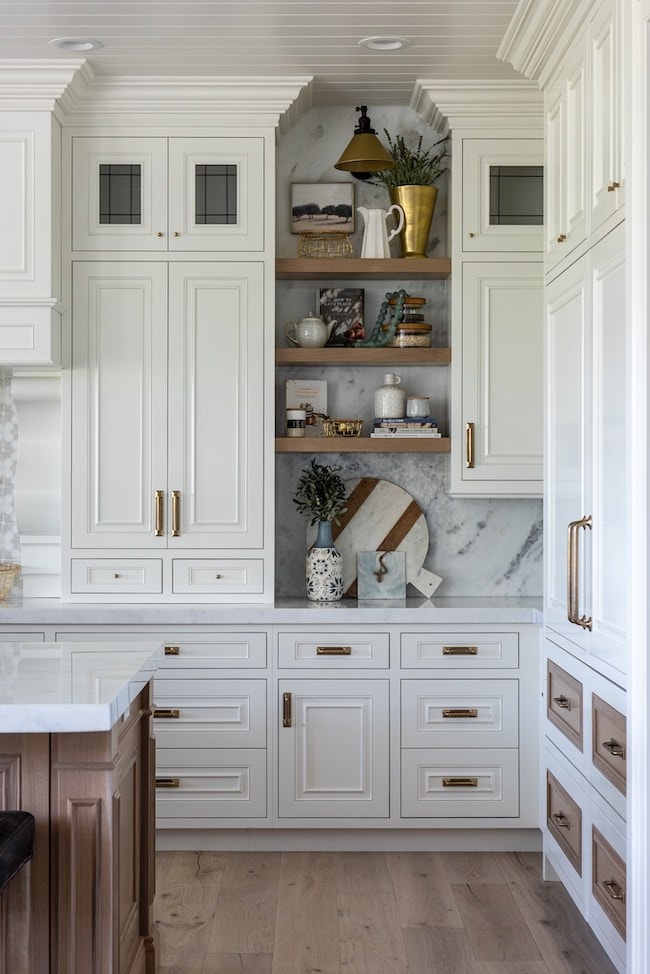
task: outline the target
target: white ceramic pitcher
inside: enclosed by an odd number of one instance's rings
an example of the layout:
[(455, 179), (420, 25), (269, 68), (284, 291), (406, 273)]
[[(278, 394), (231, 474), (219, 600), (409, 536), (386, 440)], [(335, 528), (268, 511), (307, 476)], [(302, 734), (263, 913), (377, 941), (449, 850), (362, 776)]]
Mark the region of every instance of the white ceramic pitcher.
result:
[[(393, 204), (387, 210), (358, 207), (357, 210), (363, 218), (365, 226), (361, 252), (361, 258), (390, 258), (389, 242), (403, 229), (405, 216), (402, 207), (397, 204)], [(388, 234), (386, 224), (387, 217), (393, 210), (398, 214), (398, 226)]]

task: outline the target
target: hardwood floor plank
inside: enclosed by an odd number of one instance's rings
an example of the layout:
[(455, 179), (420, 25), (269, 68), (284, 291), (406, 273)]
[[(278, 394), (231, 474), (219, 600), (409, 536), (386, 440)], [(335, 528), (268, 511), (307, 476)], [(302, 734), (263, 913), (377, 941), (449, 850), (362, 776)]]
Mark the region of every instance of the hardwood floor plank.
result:
[(551, 974), (582, 974), (593, 971), (599, 974), (615, 974), (615, 969), (586, 922), (579, 913), (563, 886), (558, 882), (545, 882), (541, 877), (542, 862), (540, 853), (497, 853), (497, 857), (506, 880), (528, 925)]
[(483, 883), (496, 884), (504, 882), (504, 878), (494, 854), (489, 852), (456, 852), (454, 853), (441, 853), (440, 858), (446, 869), (451, 883), (455, 884), (470, 883)]
[(549, 969), (543, 960), (537, 962), (533, 961), (479, 962), (477, 969), (480, 974), (550, 974)]
[(542, 960), (541, 954), (512, 894), (505, 883), (492, 884), (478, 883), (453, 884), (452, 888), (476, 959), (482, 961), (501, 961)]
[(316, 971), (326, 974), (341, 974), (337, 907), (336, 864), (333, 855), (321, 853), (283, 853), (279, 879), (275, 940), (272, 974), (305, 974)]
[(201, 874), (200, 853), (175, 853), (169, 866), (163, 886), (156, 898), (154, 917), (159, 939), (159, 954), (161, 965), (161, 974), (202, 974), (203, 962), (209, 940), (220, 888), (221, 872)]
[(231, 954), (210, 954), (206, 955), (201, 974), (271, 974), (273, 954), (243, 954), (239, 953)]
[(384, 852), (358, 853), (346, 853), (334, 853), (337, 867), (336, 880), (339, 892), (379, 892), (392, 893), (393, 887), (386, 860), (386, 856)]
[(397, 905), (393, 893), (346, 892), (338, 892), (339, 930), (342, 974), (409, 974), (408, 960), (403, 936), (398, 917)]
[(278, 883), (281, 857), (279, 853), (265, 853), (237, 852), (228, 855), (208, 945), (208, 953), (264, 954), (273, 952), (274, 944)]
[(386, 859), (398, 906), (401, 927), (462, 927), (463, 923), (449, 880), (448, 874), (438, 853), (386, 853)]
[(417, 927), (404, 929), (403, 933), (407, 952), (410, 974), (463, 974), (479, 974), (480, 970), (476, 963), (466, 931), (462, 929)]

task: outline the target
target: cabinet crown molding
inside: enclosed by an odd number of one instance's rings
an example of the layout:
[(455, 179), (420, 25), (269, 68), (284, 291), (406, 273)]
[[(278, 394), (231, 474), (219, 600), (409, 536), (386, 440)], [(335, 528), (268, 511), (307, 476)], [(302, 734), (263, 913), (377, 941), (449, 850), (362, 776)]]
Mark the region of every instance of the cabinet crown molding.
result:
[(60, 100), (64, 99), (65, 93), (84, 64), (84, 60), (68, 59), (61, 61), (43, 59), (37, 60), (17, 60), (1, 59), (0, 64), (0, 109), (4, 111), (19, 110), (33, 110), (54, 111), (59, 109)]
[(595, 0), (521, 0), (497, 52), (497, 58), (510, 63), (518, 73), (529, 79), (536, 80), (542, 88), (565, 55), (568, 48), (580, 27), (588, 18), (597, 5)]
[(543, 97), (537, 83), (526, 80), (480, 81), (473, 80), (448, 82), (433, 80), (417, 80), (410, 106), (438, 131), (445, 131), (468, 127), (475, 132), (491, 132), (500, 125), (510, 130), (524, 128), (532, 129), (541, 135), (543, 122)]

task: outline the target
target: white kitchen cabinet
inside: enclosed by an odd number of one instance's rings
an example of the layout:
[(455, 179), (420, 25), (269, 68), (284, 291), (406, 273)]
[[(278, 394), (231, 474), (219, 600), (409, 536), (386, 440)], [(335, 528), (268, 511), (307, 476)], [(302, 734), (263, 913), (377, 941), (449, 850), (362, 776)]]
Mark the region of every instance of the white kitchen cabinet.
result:
[(263, 199), (264, 139), (260, 137), (179, 137), (175, 138), (99, 137), (78, 136), (72, 139), (72, 170), (74, 182), (72, 244), (74, 251), (262, 251), (264, 247), (264, 214)]
[[(72, 408), (71, 550), (73, 555), (72, 578), (75, 594), (103, 594), (172, 592), (206, 598), (238, 592), (260, 593), (263, 585), (261, 555), (249, 565), (242, 553), (263, 548), (263, 426), (258, 400), (263, 383), (263, 265), (255, 262), (185, 262), (179, 263), (79, 261), (74, 264)], [(155, 551), (170, 553), (165, 563), (147, 563)], [(132, 571), (124, 576), (127, 553)]]
[(279, 819), (292, 819), (389, 818), (389, 680), (320, 679), (312, 680), (284, 679), (279, 682), (281, 725), (278, 729)]
[(623, 228), (619, 226), (594, 246), (592, 250), (551, 283), (548, 289), (546, 345), (547, 372), (546, 497), (545, 522), (546, 550), (546, 625), (578, 652), (598, 661), (605, 675), (620, 683), (626, 671), (626, 546), (627, 518), (626, 461), (625, 330), (622, 326), (625, 304), (625, 274)]
[(590, 184), (590, 232), (594, 232), (624, 204), (624, 187), (625, 181), (623, 147), (624, 143), (624, 125), (622, 67), (623, 49), (622, 42), (622, 5), (612, 0), (605, 0), (598, 9), (590, 25), (591, 65), (592, 78), (590, 88), (592, 109)]
[(462, 277), (460, 340), (453, 343), (460, 351), (455, 358), (460, 387), (455, 386), (454, 401), (450, 491), (467, 495), (535, 496), (541, 494), (542, 474), (542, 432), (540, 420), (542, 413), (542, 263), (502, 261), (464, 261), (458, 272)]

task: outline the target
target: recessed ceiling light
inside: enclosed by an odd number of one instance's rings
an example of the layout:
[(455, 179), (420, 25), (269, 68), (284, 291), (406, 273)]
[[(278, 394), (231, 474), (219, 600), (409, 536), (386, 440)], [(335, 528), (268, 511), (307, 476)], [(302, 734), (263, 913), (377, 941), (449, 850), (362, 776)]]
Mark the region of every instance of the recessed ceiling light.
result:
[(49, 46), (57, 47), (65, 51), (83, 52), (102, 48), (102, 43), (94, 39), (78, 37), (64, 37), (53, 39), (49, 41)]
[(382, 52), (391, 51), (402, 49), (411, 45), (411, 41), (406, 38), (397, 36), (374, 36), (361, 39), (357, 44), (370, 50)]

